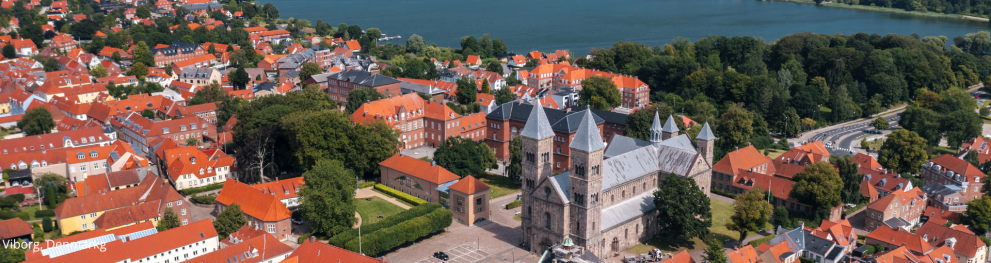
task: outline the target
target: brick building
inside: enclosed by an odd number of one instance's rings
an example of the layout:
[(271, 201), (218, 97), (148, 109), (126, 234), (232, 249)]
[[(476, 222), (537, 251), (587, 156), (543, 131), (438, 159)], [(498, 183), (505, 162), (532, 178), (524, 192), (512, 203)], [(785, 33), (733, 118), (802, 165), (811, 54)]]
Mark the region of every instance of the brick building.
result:
[(456, 220), (469, 226), (473, 225), (476, 221), (489, 218), (491, 208), (489, 204), (489, 192), (490, 186), (472, 176), (468, 176), (463, 179), (449, 186), (450, 204), (449, 206)]
[(216, 199), (215, 213), (219, 215), (225, 209), (230, 205), (237, 204), (248, 220), (248, 224), (257, 229), (262, 230), (274, 236), (280, 240), (285, 240), (292, 235), (291, 223), (290, 222), (291, 211), (287, 209), (279, 199), (272, 195), (268, 194), (264, 194), (259, 190), (232, 179), (227, 179), (222, 190)]
[(984, 183), (985, 174), (980, 170), (969, 163), (954, 156), (949, 154), (944, 155), (931, 159), (928, 163), (923, 165), (923, 169), (921, 177), (924, 183), (922, 190), (926, 192), (929, 196), (928, 205), (956, 212), (966, 211), (967, 203), (984, 195), (980, 190)]
[(157, 138), (170, 138), (180, 142), (184, 142), (190, 138), (194, 138), (199, 139), (202, 143), (206, 137), (216, 142), (216, 127), (210, 122), (197, 116), (191, 116), (181, 119), (158, 121), (157, 122), (142, 116), (136, 112), (125, 115), (118, 115), (111, 118), (110, 123), (113, 128), (120, 134), (120, 138), (134, 146), (141, 152), (147, 154), (150, 150), (150, 142)]
[(925, 193), (918, 188), (914, 188), (910, 190), (905, 190), (899, 189), (869, 204), (867, 207), (864, 226), (868, 231), (873, 230), (883, 225), (894, 228), (901, 228), (904, 230), (909, 230), (918, 223), (926, 208), (926, 198)]
[(425, 100), (416, 94), (411, 94), (393, 97), (365, 103), (353, 113), (351, 119), (356, 122), (363, 123), (382, 121), (391, 126), (401, 133), (400, 138), (400, 148), (405, 149), (426, 145), (437, 148), (447, 137), (460, 136), (479, 141), (486, 138), (486, 120), (483, 113), (477, 113), (465, 116), (456, 113), (443, 103)]
[(156, 67), (161, 67), (170, 65), (173, 63), (181, 62), (202, 55), (208, 54), (208, 52), (199, 45), (187, 43), (179, 41), (175, 41), (169, 46), (161, 48), (153, 48), (149, 51), (154, 55)]
[(381, 171), (381, 175), (380, 182), (399, 191), (418, 197), (426, 201), (444, 204), (447, 202), (447, 196), (437, 189), (442, 185), (451, 185), (459, 180), (459, 176), (438, 165), (404, 155), (400, 153), (389, 158), (379, 163)]
[[(343, 103), (347, 101), (347, 98), (352, 91), (361, 88), (371, 88), (388, 97), (401, 95), (400, 86), (400, 81), (390, 77), (360, 70), (351, 69), (332, 74), (327, 77), (328, 93), (332, 99)], [(314, 80), (314, 83), (319, 82), (319, 80)], [(311, 84), (309, 79), (307, 84)]]
[[(138, 209), (130, 207), (137, 205), (151, 203), (157, 203), (157, 216), (152, 220), (147, 220), (157, 225), (158, 220), (164, 213), (165, 209), (171, 208), (178, 216), (183, 225), (189, 224), (191, 220), (190, 205), (179, 193), (162, 179), (147, 172), (138, 186), (103, 193), (81, 196), (68, 199), (54, 209), (56, 215), (54, 219), (63, 235), (76, 231), (92, 230), (105, 227), (96, 224), (100, 217), (106, 213), (121, 209)], [(105, 220), (114, 220), (126, 224), (138, 221), (128, 221), (129, 218), (120, 218), (108, 219), (104, 218), (100, 222), (108, 222)], [(119, 218), (124, 213), (117, 213)]]

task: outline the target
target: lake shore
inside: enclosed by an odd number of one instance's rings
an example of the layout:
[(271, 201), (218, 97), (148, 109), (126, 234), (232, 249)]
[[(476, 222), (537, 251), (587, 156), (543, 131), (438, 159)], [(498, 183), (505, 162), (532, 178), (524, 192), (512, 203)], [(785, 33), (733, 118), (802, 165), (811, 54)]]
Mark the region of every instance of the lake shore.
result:
[[(848, 9), (890, 13), (914, 16), (941, 19), (951, 19), (968, 20), (988, 22), (990, 19), (980, 17), (956, 14), (949, 14), (930, 12), (907, 11), (903, 9), (883, 7), (859, 5), (852, 5), (841, 3), (823, 2), (822, 6)], [(804, 4), (815, 4), (815, 1), (811, 0), (768, 0), (766, 1), (784, 2), (788, 2)]]

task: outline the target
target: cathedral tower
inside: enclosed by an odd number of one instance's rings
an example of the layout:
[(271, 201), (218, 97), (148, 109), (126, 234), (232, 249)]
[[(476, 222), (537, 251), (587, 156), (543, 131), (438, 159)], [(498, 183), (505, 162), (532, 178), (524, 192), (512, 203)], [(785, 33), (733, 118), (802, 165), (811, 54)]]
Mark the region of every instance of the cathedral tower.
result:
[(534, 226), (532, 222), (533, 218), (532, 206), (533, 202), (531, 195), (541, 180), (552, 175), (552, 158), (551, 154), (552, 150), (554, 133), (544, 111), (543, 107), (539, 103), (535, 103), (532, 109), (525, 125), (521, 132), (522, 140), (522, 151), (523, 155), (522, 166), (523, 169), (522, 174), (523, 185), (522, 190), (522, 206), (521, 216), (522, 220), (523, 242), (524, 246), (530, 246), (531, 250), (538, 249), (536, 244), (532, 244), (529, 238), (533, 236), (532, 231)]
[(713, 165), (714, 140), (716, 139), (707, 122), (706, 122), (699, 133), (696, 138), (697, 151), (704, 156), (709, 165)]
[(650, 141), (655, 147), (661, 145), (659, 144), (663, 141), (662, 136), (662, 126), (659, 119), (659, 115), (656, 111), (655, 114), (652, 125), (650, 129)]
[(674, 137), (678, 135), (679, 131), (678, 127), (674, 120), (672, 115), (669, 115), (669, 118), (666, 120), (662, 129), (662, 140), (667, 140)]
[(570, 234), (575, 243), (588, 249), (597, 255), (601, 255), (603, 243), (601, 235), (601, 208), (599, 198), (602, 191), (602, 166), (605, 146), (590, 110), (585, 110), (577, 131), (570, 146), (571, 150), (571, 170), (570, 179), (571, 191), (570, 202), (571, 224)]

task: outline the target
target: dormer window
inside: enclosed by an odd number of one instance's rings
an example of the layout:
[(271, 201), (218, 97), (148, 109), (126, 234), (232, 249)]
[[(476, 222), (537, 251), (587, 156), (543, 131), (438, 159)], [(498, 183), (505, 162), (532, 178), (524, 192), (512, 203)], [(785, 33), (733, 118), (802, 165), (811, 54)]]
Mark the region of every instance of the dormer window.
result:
[(190, 161), (192, 164), (196, 164), (196, 159), (195, 157), (191, 157), (190, 160)]
[(85, 154), (81, 152), (77, 153), (77, 158), (80, 159), (80, 160), (85, 158)]
[(98, 154), (97, 151), (93, 150), (95, 151), (91, 151), (90, 153), (90, 157), (95, 158), (96, 158)]

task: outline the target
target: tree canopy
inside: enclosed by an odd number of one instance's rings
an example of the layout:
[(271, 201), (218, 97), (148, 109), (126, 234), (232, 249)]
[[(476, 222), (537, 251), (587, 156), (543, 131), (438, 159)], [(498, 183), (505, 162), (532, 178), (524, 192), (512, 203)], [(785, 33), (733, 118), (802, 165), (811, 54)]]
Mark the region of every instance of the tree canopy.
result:
[(318, 161), (311, 169), (303, 174), (304, 183), (300, 192), (301, 198), (305, 200), (300, 206), (300, 210), (303, 216), (310, 224), (314, 232), (329, 236), (351, 229), (355, 222), (355, 214), (354, 193), (357, 188), (355, 174), (350, 170), (346, 169), (341, 161), (323, 159)]
[(659, 212), (657, 221), (660, 226), (660, 236), (679, 237), (687, 239), (706, 236), (709, 232), (708, 228), (712, 226), (712, 214), (710, 210), (710, 200), (699, 188), (694, 180), (672, 174), (667, 176), (664, 180), (660, 189), (654, 193), (654, 203)]
[(582, 81), (582, 89), (578, 95), (581, 99), (576, 103), (580, 106), (585, 107), (589, 107), (602, 110), (611, 110), (621, 105), (622, 101), (622, 97), (615, 84), (609, 78), (598, 76), (593, 76)]
[(476, 142), (469, 138), (458, 136), (452, 136), (444, 140), (434, 153), (434, 160), (437, 164), (462, 177), (473, 175), (477, 176), (483, 175), (486, 169), (493, 169), (497, 167), (497, 161), (492, 150), (483, 142)]
[(217, 232), (221, 239), (226, 239), (230, 234), (235, 232), (247, 223), (247, 220), (244, 215), (238, 204), (232, 204), (226, 207), (217, 217), (213, 224)]
[(734, 215), (730, 217), (731, 221), (726, 224), (727, 229), (739, 232), (740, 236), (738, 240), (738, 247), (742, 245), (744, 240), (749, 232), (755, 232), (762, 229), (770, 221), (770, 217), (772, 210), (771, 204), (767, 202), (764, 191), (757, 187), (736, 196), (735, 201), (735, 208)]
[(796, 198), (802, 203), (811, 205), (815, 207), (820, 218), (825, 218), (830, 209), (841, 204), (841, 191), (843, 188), (843, 183), (842, 179), (836, 171), (834, 167), (827, 162), (816, 162), (805, 166), (805, 171), (796, 174), (793, 178), (795, 182), (789, 196)]
[(54, 129), (56, 125), (50, 111), (45, 107), (38, 107), (27, 110), (21, 120), (17, 122), (17, 126), (28, 136), (50, 133), (52, 129)]
[(882, 166), (893, 170), (897, 173), (918, 173), (921, 169), (923, 164), (928, 161), (929, 157), (925, 149), (923, 148), (926, 144), (927, 140), (921, 137), (916, 132), (903, 129), (898, 129), (889, 134), (882, 145), (878, 155), (878, 161)]

